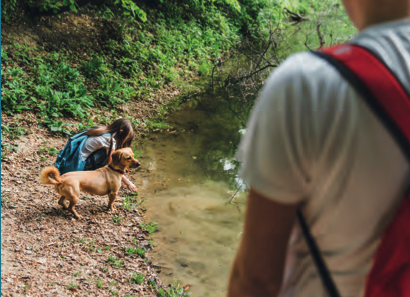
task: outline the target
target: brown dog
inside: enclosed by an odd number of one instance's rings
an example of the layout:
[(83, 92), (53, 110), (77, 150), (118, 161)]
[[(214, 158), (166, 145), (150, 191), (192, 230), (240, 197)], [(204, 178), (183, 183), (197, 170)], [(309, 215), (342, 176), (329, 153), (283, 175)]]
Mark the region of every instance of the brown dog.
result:
[[(122, 176), (128, 167), (133, 168), (140, 166), (139, 160), (134, 159), (133, 151), (129, 148), (125, 148), (115, 151), (112, 155), (112, 159), (108, 165), (94, 171), (78, 171), (66, 173), (60, 176), (58, 169), (53, 167), (48, 167), (42, 170), (39, 181), (43, 184), (51, 184), (55, 185), (55, 190), (61, 197), (57, 203), (67, 209), (78, 219), (81, 217), (73, 210), (80, 197), (80, 191), (84, 191), (91, 194), (100, 195), (108, 195), (109, 199), (108, 206), (109, 210), (113, 210), (113, 204), (116, 198), (117, 193), (121, 185)], [(65, 203), (66, 198), (69, 202), (68, 209)]]

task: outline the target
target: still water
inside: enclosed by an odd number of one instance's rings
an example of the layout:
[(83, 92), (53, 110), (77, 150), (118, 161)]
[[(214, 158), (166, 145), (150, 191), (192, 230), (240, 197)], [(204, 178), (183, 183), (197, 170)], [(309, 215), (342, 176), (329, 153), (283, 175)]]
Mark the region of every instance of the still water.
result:
[[(151, 254), (159, 265), (163, 266), (161, 276), (166, 283), (178, 279), (191, 286), (192, 297), (210, 296), (221, 297), (226, 295), (227, 282), (232, 261), (239, 243), (242, 227), (242, 222), (245, 200), (244, 186), (238, 177), (239, 164), (234, 157), (238, 143), (243, 133), (243, 120), (232, 114), (232, 107), (228, 109), (221, 98), (215, 109), (201, 103), (191, 108), (188, 103), (166, 120), (174, 129), (152, 134), (138, 145), (143, 154), (140, 160), (151, 173), (141, 183), (149, 198), (145, 203), (147, 208), (146, 219), (157, 222), (160, 230), (152, 235), (156, 247)], [(217, 94), (203, 93), (198, 100), (206, 104)], [(233, 204), (228, 203), (234, 194)]]

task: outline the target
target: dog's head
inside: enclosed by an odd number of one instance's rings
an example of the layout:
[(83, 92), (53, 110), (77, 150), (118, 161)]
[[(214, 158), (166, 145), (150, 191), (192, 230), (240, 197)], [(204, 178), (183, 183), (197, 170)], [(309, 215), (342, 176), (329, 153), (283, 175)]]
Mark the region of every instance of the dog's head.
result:
[(114, 165), (116, 167), (126, 168), (128, 167), (132, 168), (136, 168), (140, 166), (141, 165), (139, 161), (138, 160), (134, 158), (134, 154), (131, 148), (124, 148), (122, 149), (116, 150), (112, 155), (112, 159), (110, 163), (110, 165)]

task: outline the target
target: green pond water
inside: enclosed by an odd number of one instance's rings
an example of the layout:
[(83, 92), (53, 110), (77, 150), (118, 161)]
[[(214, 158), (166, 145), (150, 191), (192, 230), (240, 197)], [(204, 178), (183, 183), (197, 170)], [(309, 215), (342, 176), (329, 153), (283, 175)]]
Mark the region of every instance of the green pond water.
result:
[[(166, 283), (178, 279), (185, 284), (191, 284), (190, 289), (194, 296), (225, 296), (227, 283), (231, 265), (240, 238), (245, 200), (244, 186), (238, 177), (239, 164), (234, 157), (240, 139), (243, 133), (242, 119), (233, 114), (224, 102), (213, 108), (199, 104), (195, 107), (191, 107), (187, 104), (183, 105), (180, 110), (168, 117), (167, 122), (175, 129), (152, 134), (137, 147), (143, 152), (140, 160), (151, 173), (142, 182), (142, 186), (148, 193), (149, 200), (145, 201), (147, 221), (156, 221), (160, 230), (152, 235), (156, 247), (151, 254), (154, 258), (154, 262), (162, 266), (160, 275)], [(207, 92), (200, 95), (198, 100), (209, 103), (217, 96), (224, 95)], [(236, 192), (233, 204), (228, 203)]]

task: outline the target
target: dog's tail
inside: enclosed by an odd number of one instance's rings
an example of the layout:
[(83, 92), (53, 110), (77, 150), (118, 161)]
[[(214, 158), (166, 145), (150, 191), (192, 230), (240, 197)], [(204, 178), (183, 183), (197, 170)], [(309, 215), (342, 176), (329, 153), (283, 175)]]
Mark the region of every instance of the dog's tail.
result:
[(53, 167), (45, 167), (40, 174), (40, 182), (43, 184), (52, 184), (56, 185), (61, 183), (62, 182), (60, 178), (60, 173), (57, 168)]

